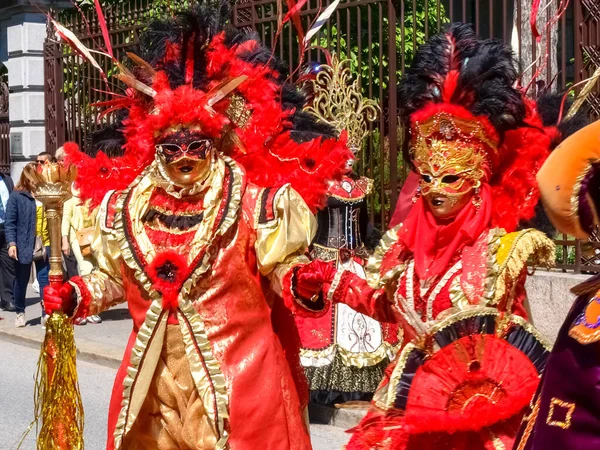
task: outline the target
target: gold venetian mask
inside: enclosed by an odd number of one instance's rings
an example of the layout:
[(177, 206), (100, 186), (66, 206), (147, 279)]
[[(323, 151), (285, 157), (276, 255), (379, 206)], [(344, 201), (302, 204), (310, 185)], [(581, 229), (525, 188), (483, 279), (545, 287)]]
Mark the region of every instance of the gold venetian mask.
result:
[(491, 169), (487, 151), (495, 151), (497, 143), (487, 137), (480, 123), (457, 118), (445, 112), (439, 112), (428, 119), (414, 124), (411, 151), (413, 162), (420, 176), (420, 190), (433, 213), (440, 218), (450, 218), (455, 216), (471, 198), (473, 191), (479, 188)]

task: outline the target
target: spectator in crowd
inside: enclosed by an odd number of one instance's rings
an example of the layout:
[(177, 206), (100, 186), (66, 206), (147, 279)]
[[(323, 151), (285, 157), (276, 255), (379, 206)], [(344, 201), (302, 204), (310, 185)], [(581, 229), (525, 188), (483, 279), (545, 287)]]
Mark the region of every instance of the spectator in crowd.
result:
[(48, 152), (43, 152), (39, 153), (36, 159), (37, 164), (42, 164), (46, 162), (56, 162), (56, 160), (54, 156)]
[[(75, 203), (70, 199), (65, 203), (63, 208), (62, 231), (62, 247), (63, 259), (67, 280), (80, 274), (76, 257), (71, 250), (69, 239), (69, 233), (72, 225), (70, 224), (74, 209)], [(60, 146), (55, 153), (56, 162), (63, 162), (66, 155), (64, 147)]]
[(66, 153), (63, 146), (60, 146), (56, 151), (54, 157), (56, 162), (63, 162), (66, 156)]
[(33, 260), (36, 237), (36, 202), (33, 196), (35, 186), (32, 181), (32, 177), (36, 170), (36, 164), (30, 163), (24, 167), (17, 185), (10, 195), (7, 205), (6, 211), (5, 232), (8, 243), (8, 255), (17, 262), (15, 266), (14, 298), (16, 307), (16, 316), (15, 327), (22, 327), (26, 326), (25, 313), (25, 304), (27, 285), (30, 277)]
[(40, 248), (34, 247), (34, 261), (36, 273), (36, 278), (38, 282), (40, 299), (42, 308), (41, 324), (45, 327), (46, 317), (43, 302), (44, 289), (49, 283), (49, 269), (50, 241), (47, 221), (43, 204), (36, 200), (36, 239), (41, 243), (42, 247)]
[[(76, 189), (72, 187), (73, 196), (65, 202), (63, 209), (62, 230), (62, 249), (64, 254), (72, 256), (76, 259), (76, 268), (78, 267), (79, 275), (87, 275), (93, 270), (95, 263), (91, 250), (91, 242), (94, 235), (94, 223), (93, 216), (86, 205), (81, 202)], [(92, 315), (85, 318), (80, 318), (75, 320), (76, 325), (84, 325), (87, 323), (101, 323), (101, 318), (96, 315)]]
[(13, 313), (16, 310), (13, 293), (13, 286), (15, 278), (15, 261), (9, 257), (6, 237), (5, 232), (6, 210), (10, 194), (13, 190), (14, 184), (10, 176), (0, 173), (0, 308)]

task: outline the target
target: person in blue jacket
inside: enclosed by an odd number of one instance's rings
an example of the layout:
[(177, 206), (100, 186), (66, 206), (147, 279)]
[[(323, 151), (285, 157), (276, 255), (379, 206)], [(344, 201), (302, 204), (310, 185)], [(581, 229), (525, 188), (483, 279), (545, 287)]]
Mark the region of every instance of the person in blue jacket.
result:
[(36, 165), (32, 163), (25, 166), (18, 182), (10, 196), (7, 204), (5, 228), (6, 239), (8, 243), (8, 252), (10, 257), (16, 260), (16, 266), (14, 286), (14, 297), (16, 309), (16, 316), (15, 327), (22, 327), (26, 326), (25, 313), (25, 304), (27, 287), (30, 276), (34, 253), (36, 230), (36, 202), (32, 193), (35, 189), (31, 175), (36, 171)]

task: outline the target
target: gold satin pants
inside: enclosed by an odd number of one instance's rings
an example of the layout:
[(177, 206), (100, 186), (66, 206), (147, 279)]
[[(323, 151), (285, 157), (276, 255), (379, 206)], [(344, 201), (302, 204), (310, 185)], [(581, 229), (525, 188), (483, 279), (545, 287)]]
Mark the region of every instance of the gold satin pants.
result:
[(143, 406), (131, 430), (124, 439), (123, 450), (211, 450), (215, 448), (217, 436), (209, 422), (207, 414), (192, 378), (181, 331), (178, 325), (168, 324), (160, 359)]

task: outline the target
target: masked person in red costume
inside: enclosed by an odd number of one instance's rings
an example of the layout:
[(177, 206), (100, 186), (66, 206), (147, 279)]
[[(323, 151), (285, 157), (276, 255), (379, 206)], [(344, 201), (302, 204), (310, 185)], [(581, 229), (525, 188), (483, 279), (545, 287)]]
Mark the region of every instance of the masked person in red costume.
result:
[(330, 127), (301, 112), (304, 98), (294, 87), (284, 84), (278, 61), (252, 35), (224, 26), (229, 18), (227, 6), (218, 10), (203, 6), (151, 24), (141, 39), (140, 54), (129, 56), (134, 67), (121, 73), (121, 79), (130, 86), (126, 97), (108, 101), (103, 105), (122, 110), (118, 123), (93, 136), (93, 149), (123, 149), (123, 156), (110, 158), (100, 151), (94, 159), (68, 146), (68, 158), (78, 166), (80, 196), (99, 206), (93, 247), (100, 267), (89, 275), (73, 278), (59, 290), (46, 290), (48, 311), (60, 308), (76, 318), (95, 314), (126, 300), (133, 320), (133, 330), (114, 387), (110, 405), (108, 449), (254, 450), (258, 448), (308, 450), (311, 444), (293, 374), (271, 322), (270, 291), (281, 293), (282, 280), (292, 267), (309, 260), (303, 255), (315, 233), (314, 209), (324, 204), (328, 182), (344, 173), (351, 153)]
[(560, 133), (556, 127), (544, 127), (535, 105), (516, 88), (516, 74), (510, 49), (498, 40), (478, 40), (469, 26), (458, 24), (421, 46), (400, 87), (400, 101), (407, 142), (407, 158), (420, 178), (413, 206), (403, 222), (386, 233), (366, 266), (366, 280), (318, 261), (293, 269), (289, 302), (296, 306), (298, 314), (322, 314), (330, 303), (342, 302), (382, 322), (398, 322), (404, 330), (403, 346), (376, 392), (370, 412), (355, 430), (347, 449), (486, 450), (511, 448), (524, 412), (537, 387), (547, 354), (547, 344), (527, 321), (524, 290), (528, 261), (538, 264), (552, 264), (554, 257), (554, 244), (542, 233), (529, 228), (518, 232), (519, 223), (533, 219), (539, 195), (534, 177)]
[[(369, 400), (383, 377), (385, 368), (393, 358), (399, 344), (397, 324), (382, 324), (362, 314), (343, 304), (336, 304), (324, 315), (319, 318), (299, 316), (295, 317), (301, 343), (300, 358), (309, 386), (313, 403), (330, 405), (355, 400)], [(325, 261), (332, 261), (339, 267), (364, 277), (363, 267), (369, 255), (381, 236), (369, 226), (367, 199), (373, 189), (373, 180), (350, 173), (339, 180), (332, 181), (329, 185), (327, 206), (317, 213), (317, 232), (311, 246), (310, 258)], [(363, 97), (357, 82), (352, 82), (349, 62), (333, 56), (328, 64), (319, 65), (312, 70), (313, 79), (303, 85), (313, 100), (304, 110), (333, 126), (341, 133), (345, 130), (348, 136), (348, 147), (359, 157), (369, 130), (369, 123), (377, 119), (379, 110), (375, 101)]]

